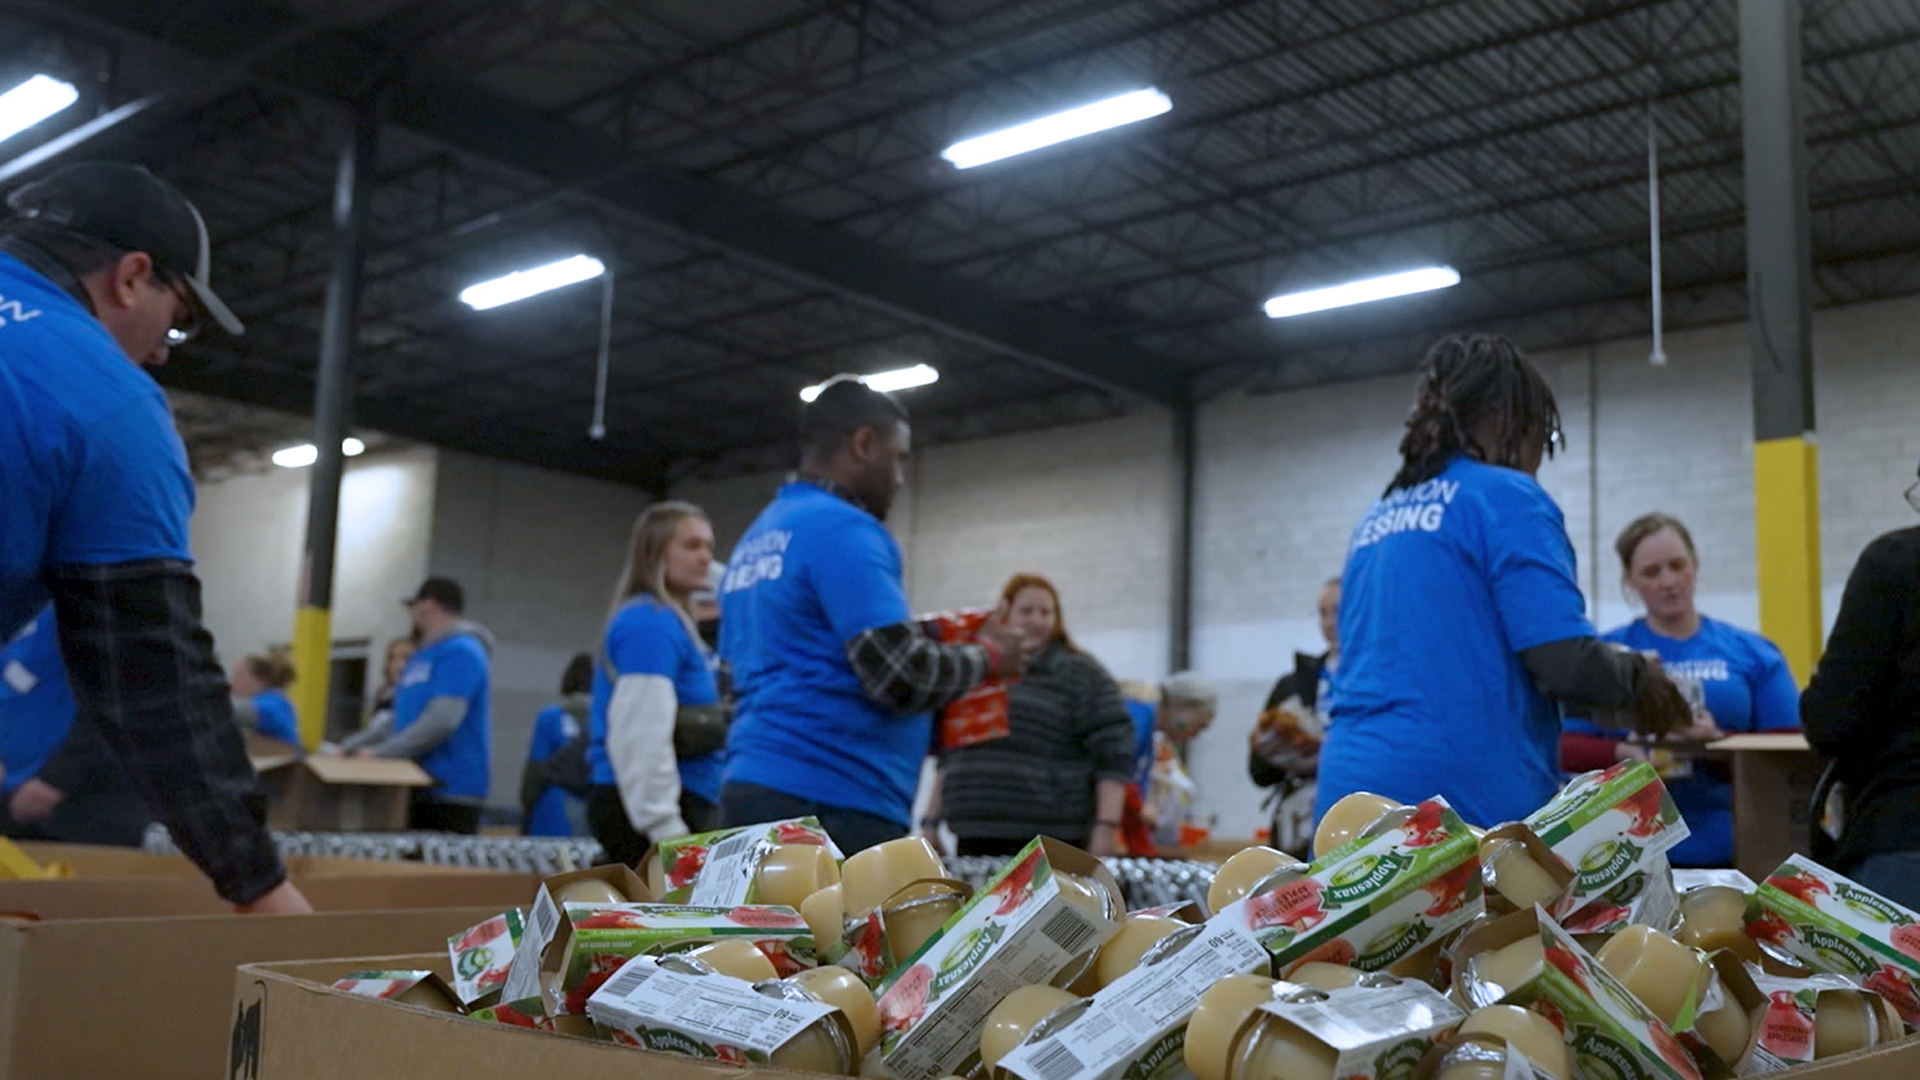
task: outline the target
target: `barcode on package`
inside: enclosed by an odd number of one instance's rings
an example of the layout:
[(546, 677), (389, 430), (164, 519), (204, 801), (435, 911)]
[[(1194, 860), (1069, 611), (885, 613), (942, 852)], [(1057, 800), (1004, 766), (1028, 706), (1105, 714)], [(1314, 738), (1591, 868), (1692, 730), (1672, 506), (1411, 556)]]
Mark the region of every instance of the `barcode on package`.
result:
[(1069, 907), (1059, 911), (1048, 920), (1041, 930), (1042, 934), (1070, 955), (1077, 955), (1088, 943), (1096, 932), (1077, 909)]
[(702, 869), (694, 883), (690, 903), (697, 905), (733, 904), (743, 902), (752, 879), (753, 853), (762, 842), (762, 828), (750, 827), (720, 841), (709, 850)]
[(651, 978), (654, 972), (649, 967), (637, 962), (625, 963), (608, 985), (607, 992), (613, 997), (624, 998), (635, 992)]
[(535, 906), (533, 914), (535, 937), (549, 941), (557, 928), (558, 912), (550, 898), (544, 897)]
[(1085, 1070), (1084, 1064), (1064, 1045), (1057, 1044), (1033, 1054), (1029, 1073), (1039, 1080), (1070, 1080)]

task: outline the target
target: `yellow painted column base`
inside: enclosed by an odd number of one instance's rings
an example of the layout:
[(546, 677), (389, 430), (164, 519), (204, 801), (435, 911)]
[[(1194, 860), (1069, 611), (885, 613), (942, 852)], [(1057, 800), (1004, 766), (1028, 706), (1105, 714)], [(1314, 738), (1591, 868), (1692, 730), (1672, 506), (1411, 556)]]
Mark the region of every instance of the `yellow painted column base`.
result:
[(1822, 649), (1822, 604), (1817, 445), (1809, 434), (1755, 442), (1754, 460), (1756, 507), (1757, 569), (1761, 633), (1781, 649), (1799, 685), (1805, 686)]
[(331, 649), (331, 614), (329, 608), (306, 606), (297, 611), (293, 644), (293, 660), (296, 670), (296, 680), (290, 694), (298, 716), (301, 741), (308, 751), (316, 749), (324, 737), (329, 704)]

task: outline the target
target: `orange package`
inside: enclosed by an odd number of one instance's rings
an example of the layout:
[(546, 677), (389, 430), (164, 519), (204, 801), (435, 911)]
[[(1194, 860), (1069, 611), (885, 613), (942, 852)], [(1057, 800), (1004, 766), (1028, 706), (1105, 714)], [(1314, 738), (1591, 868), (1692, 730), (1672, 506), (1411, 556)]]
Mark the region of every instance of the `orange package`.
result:
[[(943, 752), (1004, 737), (1010, 732), (1008, 689), (1011, 680), (989, 679), (940, 710), (938, 717), (937, 746)], [(923, 616), (919, 621), (929, 634), (944, 644), (973, 644), (979, 630), (994, 614), (994, 608), (978, 608)]]

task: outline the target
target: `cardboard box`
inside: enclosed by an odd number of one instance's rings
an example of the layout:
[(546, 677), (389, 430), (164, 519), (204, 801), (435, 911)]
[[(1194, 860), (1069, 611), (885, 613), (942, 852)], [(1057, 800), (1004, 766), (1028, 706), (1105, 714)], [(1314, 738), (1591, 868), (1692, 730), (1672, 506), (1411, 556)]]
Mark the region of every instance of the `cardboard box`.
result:
[(411, 950), (485, 917), (490, 908), (453, 908), (433, 910), (340, 912), (294, 917), (219, 915), (58, 920), (0, 926), (0, 1080), (36, 1080), (80, 1076), (116, 1080), (199, 1080), (229, 1076), (229, 1040), (234, 1018), (229, 1000), (236, 966), (244, 962)]
[(1755, 733), (1736, 735), (1707, 745), (1706, 749), (1729, 754), (1732, 767), (1735, 866), (1756, 881), (1809, 843), (1811, 835), (1808, 808), (1823, 765), (1800, 733)]
[(1117, 1080), (1124, 1077), (1175, 1080), (1192, 1077), (1183, 1064), (1187, 1025), (1203, 994), (1220, 979), (1233, 974), (1262, 973), (1269, 968), (1271, 958), (1251, 931), (1231, 917), (1217, 916), (1204, 924), (1175, 934), (1188, 940), (1175, 951), (1161, 954), (1157, 962), (1140, 966), (1093, 995), (1084, 1013), (1071, 1024), (1017, 1048), (1000, 1061), (1000, 1068), (1022, 1080), (1052, 1080), (1070, 1065), (1074, 1080)]
[(1573, 778), (1552, 801), (1522, 821), (1579, 875), (1560, 921), (1582, 933), (1610, 932), (1640, 921), (1665, 930), (1677, 905), (1665, 853), (1691, 834), (1654, 768), (1636, 760)]
[[(229, 1068), (214, 1075), (225, 1080), (338, 1080), (344, 1076), (405, 1076), (428, 1080), (467, 1080), (474, 1077), (567, 1077), (571, 1080), (742, 1080), (743, 1076), (819, 1080), (818, 1076), (762, 1067), (745, 1074), (739, 1067), (621, 1047), (600, 1041), (563, 1037), (500, 1023), (491, 1024), (329, 990), (328, 983), (352, 971), (376, 967), (429, 967), (447, 975), (444, 953), (416, 955), (244, 964), (229, 981), (234, 988), (234, 1003), (219, 1002), (225, 1021), (220, 1034), (221, 1048), (233, 1047)], [(1771, 1075), (1768, 1080), (1910, 1080), (1920, 1072), (1920, 1035), (1899, 1043)]]
[(1281, 977), (1308, 960), (1325, 960), (1371, 971), (1388, 967), (1479, 916), (1485, 908), (1477, 842), (1467, 825), (1438, 797), (1413, 806), (1403, 821), (1380, 834), (1344, 845), (1309, 865), (1303, 877), (1265, 893), (1245, 898), (1222, 910), (1252, 930), (1274, 956), (1275, 970)]
[[(1501, 1002), (1529, 1007), (1547, 1016), (1562, 1030), (1575, 1061), (1575, 1071), (1584, 1076), (1628, 1076), (1676, 1080), (1700, 1080), (1700, 1070), (1677, 1036), (1541, 910), (1537, 908), (1493, 921), (1468, 932), (1454, 948), (1454, 996), (1472, 1009)], [(1538, 938), (1545, 958), (1536, 971), (1513, 987), (1479, 981), (1478, 955), (1530, 938)]]
[[(538, 879), (530, 875), (428, 865), (295, 856), (285, 860), (293, 879), (318, 911), (344, 911), (486, 906), (494, 913), (523, 901), (537, 887)], [(0, 912), (28, 912), (45, 919), (126, 918), (232, 914), (232, 905), (218, 896), (209, 882), (183, 858), (178, 858), (180, 874), (155, 874), (40, 881), (0, 881)]]
[(1058, 886), (1059, 872), (1089, 879), (1110, 893), (1115, 913), (1125, 908), (1120, 892), (1102, 863), (1085, 852), (1044, 837), (1030, 844), (875, 991), (884, 1025), (878, 1054), (898, 1080), (929, 1080), (950, 1075), (967, 1075), (979, 1062), (978, 1035), (990, 1010), (1013, 988), (1051, 981), (1114, 934), (1119, 924), (1076, 906)]
[(412, 761), (318, 754), (257, 768), (269, 800), (269, 825), (277, 830), (397, 831), (406, 827), (410, 790), (434, 785), (433, 778)]
[(1909, 1025), (1920, 1024), (1920, 916), (1803, 857), (1795, 855), (1772, 872), (1750, 898), (1747, 913), (1747, 932), (1754, 940), (1790, 955), (1815, 970), (1853, 977), (1892, 1003)]
[[(153, 855), (134, 848), (32, 841), (19, 841), (16, 847), (40, 863), (63, 862), (73, 868), (75, 878), (95, 881), (110, 878), (166, 878), (199, 879), (204, 875), (184, 854)], [(486, 868), (458, 867), (403, 860), (386, 860), (332, 856), (297, 855), (284, 858), (291, 873), (300, 878), (349, 876), (466, 875), (500, 873)]]

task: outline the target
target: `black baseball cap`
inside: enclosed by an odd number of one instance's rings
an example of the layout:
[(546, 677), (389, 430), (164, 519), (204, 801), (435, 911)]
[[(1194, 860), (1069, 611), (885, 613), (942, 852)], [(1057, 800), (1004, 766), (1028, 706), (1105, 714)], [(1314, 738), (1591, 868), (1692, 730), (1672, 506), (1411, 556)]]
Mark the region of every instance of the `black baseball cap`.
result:
[(453, 579), (445, 577), (430, 577), (423, 582), (413, 596), (405, 598), (401, 601), (403, 606), (410, 606), (423, 600), (432, 600), (448, 612), (458, 614), (462, 612), (464, 607), (464, 593), (462, 587)]
[(125, 251), (146, 252), (161, 270), (184, 279), (203, 317), (209, 318), (232, 336), (244, 333), (244, 326), (210, 288), (210, 239), (204, 220), (191, 202), (178, 190), (143, 167), (115, 162), (88, 162), (68, 166), (13, 191), (6, 202), (14, 214), (58, 226), (113, 244)]

